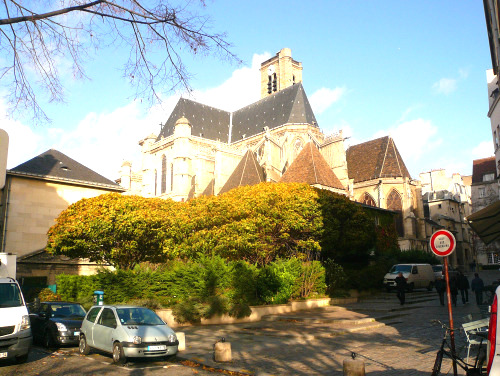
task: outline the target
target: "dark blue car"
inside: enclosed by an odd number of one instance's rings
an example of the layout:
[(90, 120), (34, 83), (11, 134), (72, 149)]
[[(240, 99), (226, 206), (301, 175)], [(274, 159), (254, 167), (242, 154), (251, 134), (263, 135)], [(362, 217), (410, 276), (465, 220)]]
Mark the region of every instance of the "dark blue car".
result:
[(57, 347), (61, 345), (76, 345), (79, 343), (80, 329), (82, 321), (86, 314), (86, 312), (80, 304), (69, 302), (42, 302), (38, 307), (31, 311), (30, 315), (33, 337), (34, 341), (40, 343), (49, 348), (53, 347)]

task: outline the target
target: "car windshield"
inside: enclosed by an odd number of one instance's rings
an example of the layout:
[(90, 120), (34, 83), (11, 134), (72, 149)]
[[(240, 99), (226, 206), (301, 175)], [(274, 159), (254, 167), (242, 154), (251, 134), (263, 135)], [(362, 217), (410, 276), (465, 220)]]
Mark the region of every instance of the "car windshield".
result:
[(51, 313), (51, 317), (55, 318), (76, 319), (83, 319), (86, 313), (82, 306), (78, 304), (64, 303), (59, 304), (51, 304), (50, 307)]
[(2, 283), (0, 286), (0, 307), (18, 307), (23, 305), (23, 301), (18, 285), (15, 283)]
[(132, 308), (117, 308), (116, 311), (118, 315), (120, 321), (122, 325), (164, 325), (164, 322), (154, 312), (149, 309), (140, 307), (134, 307)]
[(411, 265), (394, 265), (390, 271), (391, 274), (397, 274), (401, 272), (404, 273), (410, 273), (411, 271)]

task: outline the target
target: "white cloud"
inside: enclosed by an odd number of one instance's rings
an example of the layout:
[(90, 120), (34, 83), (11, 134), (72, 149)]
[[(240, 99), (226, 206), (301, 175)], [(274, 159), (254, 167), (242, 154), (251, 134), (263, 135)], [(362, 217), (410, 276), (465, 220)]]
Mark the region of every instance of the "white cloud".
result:
[(447, 95), (452, 93), (452, 92), (456, 91), (457, 87), (457, 81), (456, 79), (446, 78), (442, 78), (437, 82), (433, 84), (433, 87), (434, 91), (438, 93)]
[(483, 141), (476, 146), (476, 147), (472, 148), (471, 153), (472, 159), (476, 159), (487, 158), (493, 155), (494, 155), (493, 140), (488, 140), (490, 141)]
[(240, 68), (234, 71), (231, 77), (219, 86), (202, 91), (196, 90), (191, 93), (191, 98), (207, 105), (229, 111), (234, 111), (259, 100), (260, 98), (260, 64), (272, 56), (268, 53), (263, 54), (254, 54), (252, 60), (252, 66)]
[(337, 88), (333, 89), (325, 88), (321, 88), (311, 95), (309, 99), (313, 110), (316, 114), (320, 114), (330, 107), (331, 105), (339, 100), (345, 94), (346, 90), (345, 88)]

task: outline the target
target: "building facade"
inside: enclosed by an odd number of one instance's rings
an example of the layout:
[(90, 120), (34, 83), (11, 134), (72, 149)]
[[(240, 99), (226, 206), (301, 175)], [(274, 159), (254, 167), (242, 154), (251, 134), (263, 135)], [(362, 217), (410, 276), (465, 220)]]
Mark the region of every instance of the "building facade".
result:
[(56, 150), (50, 150), (6, 172), (6, 185), (1, 191), (0, 220), (0, 252), (11, 253), (17, 255), (17, 273), (18, 279), (37, 279), (43, 285), (55, 283), (55, 276), (63, 272), (70, 274), (86, 274), (95, 272), (95, 264), (82, 260), (70, 260), (66, 257), (49, 255), (44, 252), (47, 242), (47, 232), (61, 212), (70, 205), (84, 198), (89, 198), (111, 192), (121, 192), (125, 191), (118, 184), (100, 175)]
[(118, 183), (129, 193), (152, 197), (170, 198), (177, 201), (185, 201), (200, 195), (218, 195), (238, 186), (262, 182), (302, 182), (348, 196), (352, 199), (376, 207), (398, 212), (398, 227), (401, 249), (421, 248), (425, 246), (425, 227), (419, 182), (412, 179), (392, 138), (386, 137), (353, 146), (346, 150), (342, 131), (328, 136), (320, 129), (302, 84), (302, 64), (292, 58), (290, 49), (285, 48), (261, 64), (261, 100), (233, 112), (229, 112), (215, 108), (184, 98), (180, 99), (158, 135), (152, 134), (139, 142), (142, 153), (141, 166), (134, 166), (129, 162), (123, 162)]

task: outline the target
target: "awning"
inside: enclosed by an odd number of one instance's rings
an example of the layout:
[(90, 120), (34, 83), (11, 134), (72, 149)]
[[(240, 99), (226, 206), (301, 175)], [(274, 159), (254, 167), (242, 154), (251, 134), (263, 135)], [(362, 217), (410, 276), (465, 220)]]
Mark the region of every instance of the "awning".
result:
[(470, 215), (466, 219), (471, 227), (486, 245), (500, 238), (500, 201), (496, 201), (488, 206)]

